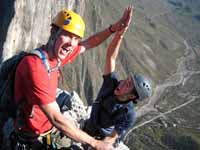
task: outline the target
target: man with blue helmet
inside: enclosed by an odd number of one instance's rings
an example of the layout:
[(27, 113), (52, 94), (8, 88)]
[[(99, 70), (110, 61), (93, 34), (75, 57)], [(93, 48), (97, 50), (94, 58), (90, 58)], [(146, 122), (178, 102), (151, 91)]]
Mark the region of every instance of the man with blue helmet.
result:
[[(141, 101), (151, 96), (152, 90), (151, 83), (149, 79), (142, 75), (138, 74), (134, 74), (124, 80), (118, 80), (115, 73), (116, 60), (118, 55), (120, 45), (124, 35), (130, 23), (131, 19), (128, 20), (130, 21), (123, 25), (126, 26), (123, 30), (116, 32), (114, 37), (107, 50), (105, 68), (104, 66), (103, 83), (100, 90), (96, 100), (93, 104), (90, 118), (86, 122), (83, 130), (89, 134), (112, 144), (115, 144), (122, 140), (123, 137), (129, 128), (133, 126), (135, 119), (134, 103)], [(132, 12), (129, 17), (131, 18)]]

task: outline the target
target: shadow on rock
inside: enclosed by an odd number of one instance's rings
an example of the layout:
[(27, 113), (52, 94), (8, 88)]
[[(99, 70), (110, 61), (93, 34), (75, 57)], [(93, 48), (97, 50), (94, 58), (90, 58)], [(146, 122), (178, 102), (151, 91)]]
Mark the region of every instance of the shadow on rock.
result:
[(1, 0), (0, 3), (0, 26), (1, 24), (0, 31), (0, 62), (2, 61), (3, 45), (6, 39), (7, 34), (9, 26), (11, 21), (14, 16), (15, 12), (15, 10), (14, 6), (15, 0)]

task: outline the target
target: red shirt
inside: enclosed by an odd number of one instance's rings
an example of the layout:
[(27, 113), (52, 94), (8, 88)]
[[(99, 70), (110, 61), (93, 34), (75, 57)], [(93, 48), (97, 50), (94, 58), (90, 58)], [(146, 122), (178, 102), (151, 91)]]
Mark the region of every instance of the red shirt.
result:
[[(55, 101), (56, 97), (56, 89), (58, 85), (58, 71), (52, 72), (51, 71), (50, 77), (49, 77), (46, 69), (42, 61), (38, 56), (30, 55), (23, 58), (23, 59), (18, 66), (16, 71), (15, 80), (15, 101), (17, 102), (21, 102), (25, 103), (24, 108), (23, 106), (22, 111), (25, 116), (24, 122), (22, 128), (22, 130), (37, 134), (40, 134), (51, 129), (52, 125), (46, 116), (40, 108), (39, 105), (45, 105)], [(80, 52), (80, 46), (78, 46), (62, 63), (62, 65), (72, 62)], [(57, 64), (57, 60), (49, 60), (49, 63), (51, 67), (55, 67)], [(33, 116), (31, 118), (30, 115), (32, 112)], [(16, 121), (20, 118), (17, 118), (16, 120)]]

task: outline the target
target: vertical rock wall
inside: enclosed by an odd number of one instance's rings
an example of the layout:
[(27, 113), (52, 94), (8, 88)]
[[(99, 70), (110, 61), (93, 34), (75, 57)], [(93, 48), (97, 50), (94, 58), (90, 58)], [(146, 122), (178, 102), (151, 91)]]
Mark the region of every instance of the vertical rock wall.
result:
[(83, 15), (84, 9), (84, 0), (30, 0), (32, 1), (26, 0), (8, 0), (10, 1), (3, 0), (1, 5), (2, 9), (1, 16), (2, 20), (1, 21), (2, 27), (0, 30), (2, 30), (0, 37), (1, 41), (0, 44), (0, 48), (2, 55), (2, 60), (6, 60), (18, 51), (23, 50), (30, 50), (36, 47), (41, 44), (43, 44), (47, 41), (49, 34), (50, 30), (50, 26), (52, 19), (58, 11), (64, 8), (72, 9), (76, 11), (81, 15)]

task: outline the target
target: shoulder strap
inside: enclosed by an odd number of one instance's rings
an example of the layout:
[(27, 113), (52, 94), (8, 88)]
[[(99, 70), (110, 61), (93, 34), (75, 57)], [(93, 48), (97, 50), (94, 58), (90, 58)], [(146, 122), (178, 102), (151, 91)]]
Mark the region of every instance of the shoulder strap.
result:
[(35, 49), (31, 51), (30, 50), (30, 54), (33, 54), (38, 56), (42, 61), (45, 67), (48, 72), (49, 77), (50, 75), (50, 67), (49, 62), (44, 53), (41, 49), (37, 48), (39, 49)]
[(38, 48), (36, 49), (35, 49), (29, 52), (31, 53), (29, 54), (33, 54), (38, 56), (42, 61), (48, 73), (48, 76), (50, 76), (50, 73), (55, 71), (59, 70), (61, 65), (61, 62), (58, 58), (58, 63), (56, 67), (50, 68), (49, 62), (44, 52), (39, 48)]

